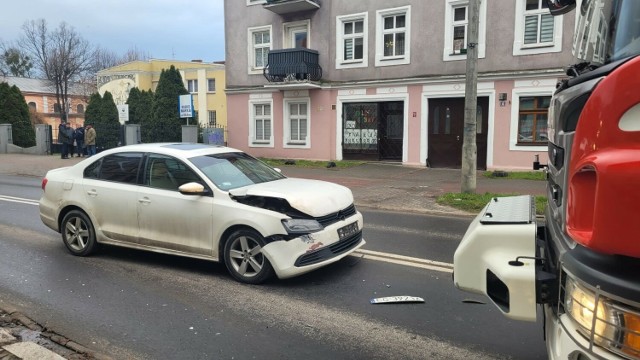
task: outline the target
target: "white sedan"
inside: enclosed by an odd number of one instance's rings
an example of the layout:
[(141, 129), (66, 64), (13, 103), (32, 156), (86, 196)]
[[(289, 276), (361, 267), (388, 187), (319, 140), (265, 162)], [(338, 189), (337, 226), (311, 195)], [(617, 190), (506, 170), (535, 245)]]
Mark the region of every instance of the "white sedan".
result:
[(42, 182), (43, 193), (39, 203), (40, 216), (45, 225), (61, 234), (63, 242), (71, 253), (78, 256), (86, 256), (93, 252), (99, 243), (224, 262), (231, 275), (238, 281), (255, 284), (265, 281), (275, 273), (280, 279), (302, 274), (337, 261), (365, 244), (362, 234), (363, 218), (354, 205), (351, 190), (340, 185), (316, 180), (288, 178), (275, 169), (239, 150), (200, 144), (170, 143), (132, 145), (104, 151), (72, 166), (49, 171)]

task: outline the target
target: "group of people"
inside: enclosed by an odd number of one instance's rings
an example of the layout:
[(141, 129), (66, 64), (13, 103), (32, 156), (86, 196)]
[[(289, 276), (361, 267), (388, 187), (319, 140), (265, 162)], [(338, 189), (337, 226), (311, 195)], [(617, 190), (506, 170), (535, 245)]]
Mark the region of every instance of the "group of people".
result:
[(75, 129), (72, 128), (70, 124), (67, 122), (60, 124), (58, 137), (59, 141), (62, 145), (61, 158), (66, 159), (73, 157), (74, 149), (78, 157), (91, 156), (96, 154), (96, 132), (92, 125), (86, 125), (85, 127), (79, 126)]

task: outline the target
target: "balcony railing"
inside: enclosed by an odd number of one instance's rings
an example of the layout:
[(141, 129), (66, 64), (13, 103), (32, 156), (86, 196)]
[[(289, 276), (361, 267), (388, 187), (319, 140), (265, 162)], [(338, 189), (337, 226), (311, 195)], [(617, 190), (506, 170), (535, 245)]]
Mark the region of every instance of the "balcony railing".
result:
[(262, 72), (269, 82), (289, 82), (316, 81), (320, 80), (322, 76), (322, 69), (319, 64), (319, 53), (315, 50), (302, 48), (271, 50), (268, 55), (268, 63)]
[(318, 0), (267, 0), (263, 7), (268, 10), (281, 15), (298, 12), (316, 10), (320, 8), (320, 4)]

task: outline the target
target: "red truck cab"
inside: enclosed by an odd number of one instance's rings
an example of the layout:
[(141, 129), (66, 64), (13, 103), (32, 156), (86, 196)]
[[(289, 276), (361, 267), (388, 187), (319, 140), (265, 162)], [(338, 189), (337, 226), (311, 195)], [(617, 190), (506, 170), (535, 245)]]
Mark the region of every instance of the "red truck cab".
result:
[[(568, 68), (570, 78), (561, 82), (552, 98), (549, 110), (549, 161), (546, 166), (548, 203), (544, 219), (536, 218), (531, 197), (497, 198), (492, 200), (470, 225), (454, 256), (454, 284), (461, 289), (486, 295), (508, 317), (519, 320), (535, 321), (541, 308), (544, 319), (547, 350), (550, 359), (640, 359), (640, 0), (581, 0), (573, 46), (576, 63)], [(546, 0), (553, 15), (569, 11), (576, 5), (574, 0)]]

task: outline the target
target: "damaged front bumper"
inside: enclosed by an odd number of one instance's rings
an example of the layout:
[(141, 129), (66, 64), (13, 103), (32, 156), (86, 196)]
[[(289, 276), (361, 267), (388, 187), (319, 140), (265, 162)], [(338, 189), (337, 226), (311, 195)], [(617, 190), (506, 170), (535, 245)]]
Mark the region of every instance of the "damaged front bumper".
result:
[[(303, 235), (294, 239), (274, 241), (264, 246), (262, 252), (270, 262), (277, 276), (281, 279), (292, 277), (306, 273), (335, 262), (343, 258), (362, 246), (366, 243), (362, 236), (363, 216), (357, 211), (354, 215), (334, 223), (326, 227), (321, 231)], [(357, 224), (357, 233), (350, 232), (340, 239), (339, 230), (355, 223)]]

